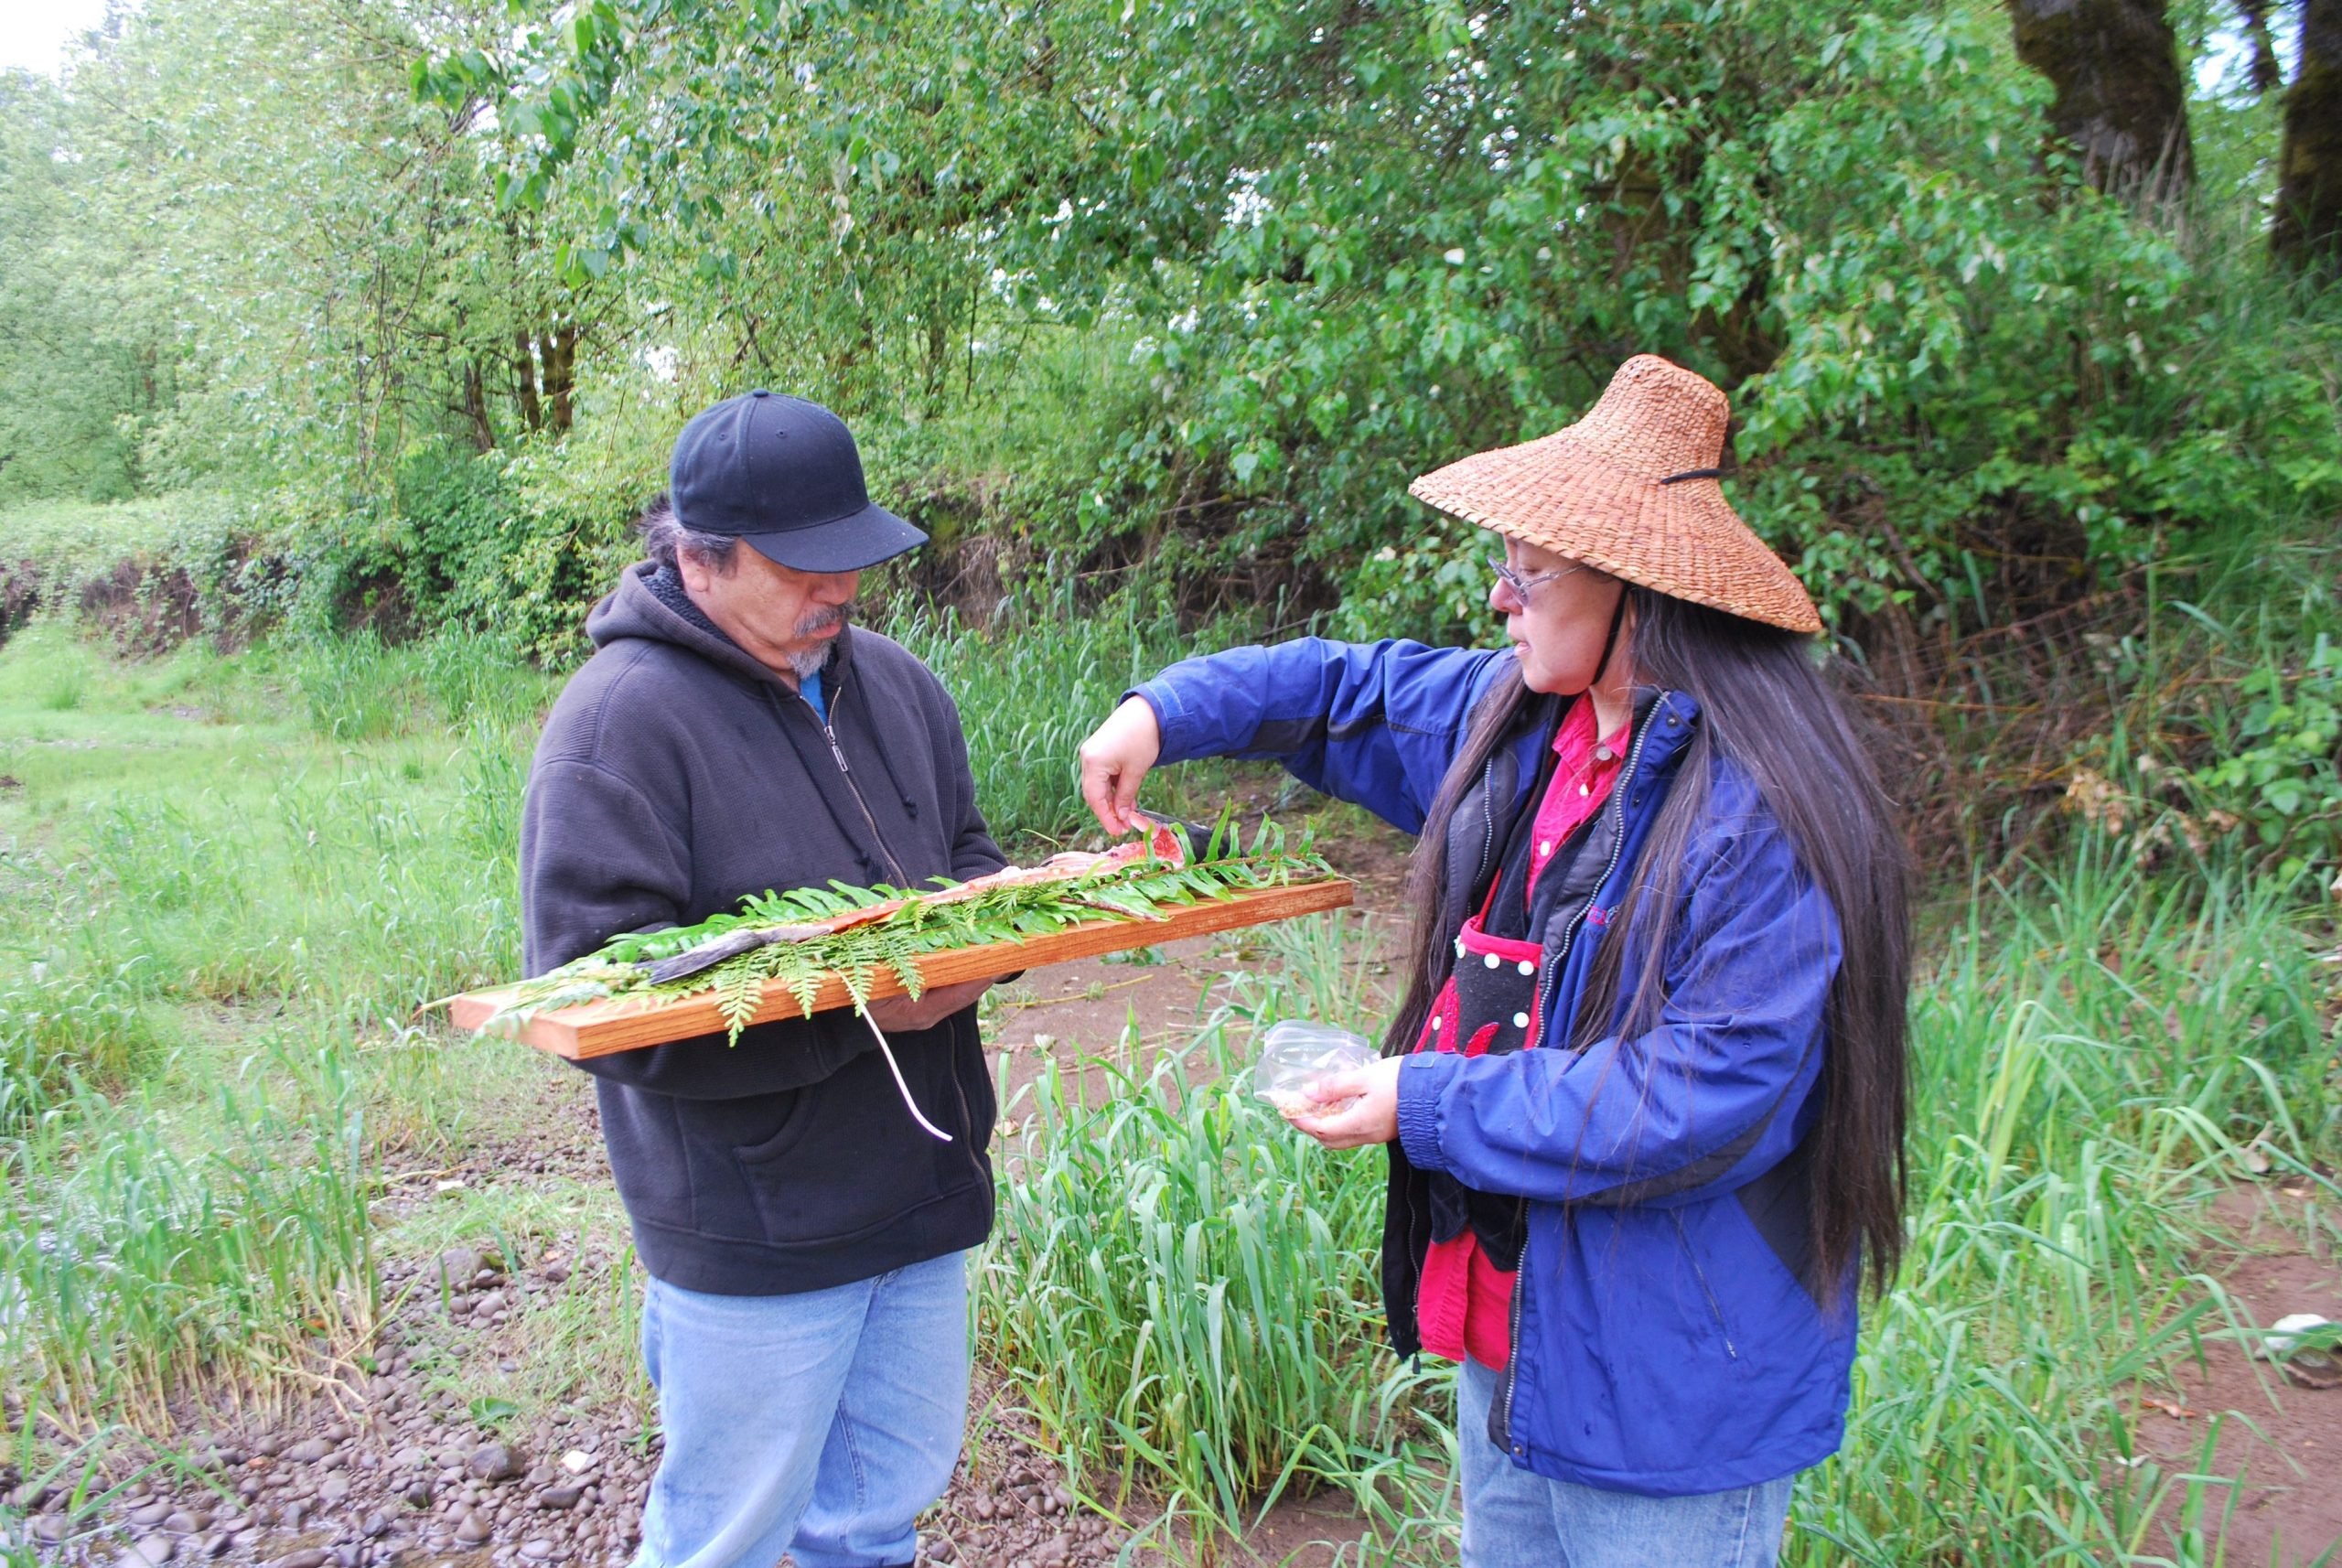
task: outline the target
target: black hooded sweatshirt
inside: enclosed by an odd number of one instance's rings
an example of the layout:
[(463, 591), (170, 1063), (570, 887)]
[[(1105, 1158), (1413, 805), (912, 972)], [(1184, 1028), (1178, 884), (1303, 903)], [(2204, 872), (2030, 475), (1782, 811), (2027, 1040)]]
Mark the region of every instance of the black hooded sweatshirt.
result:
[[(586, 621), (597, 650), (555, 701), (531, 768), (520, 842), (526, 969), (533, 976), (595, 950), (620, 933), (697, 922), (756, 893), (840, 882), (916, 886), (940, 875), (965, 880), (1005, 864), (979, 812), (957, 710), (934, 675), (897, 643), (863, 628), (843, 631), (823, 676), (830, 720), (698, 614), (672, 580), (638, 564)], [(832, 1287), (975, 1245), (988, 1234), (994, 1206), (988, 1144), (996, 1110), (972, 1006), (929, 1030), (889, 1038), (913, 1098), (952, 1141), (937, 1141), (911, 1120), (865, 1021), (849, 1009), (750, 1027), (733, 1047), (720, 1034), (580, 1061), (595, 1076), (607, 1153), (642, 1262), (654, 1277), (686, 1289), (723, 1294), (783, 1294)]]

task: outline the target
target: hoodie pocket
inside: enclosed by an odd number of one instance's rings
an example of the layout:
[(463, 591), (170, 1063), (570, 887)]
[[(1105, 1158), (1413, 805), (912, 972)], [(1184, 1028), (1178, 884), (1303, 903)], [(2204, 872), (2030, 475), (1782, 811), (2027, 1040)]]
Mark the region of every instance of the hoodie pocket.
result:
[(953, 1071), (954, 1033), (940, 1030), (893, 1041), (894, 1055), (923, 1114), (953, 1135), (950, 1143), (935, 1139), (911, 1120), (882, 1057), (876, 1050), (856, 1057), (827, 1078), (796, 1091), (778, 1126), (762, 1140), (733, 1146), (732, 1155), (763, 1240), (774, 1245), (800, 1245), (846, 1240), (880, 1230), (933, 1198), (974, 1182), (980, 1166), (970, 1159), (967, 1109)]

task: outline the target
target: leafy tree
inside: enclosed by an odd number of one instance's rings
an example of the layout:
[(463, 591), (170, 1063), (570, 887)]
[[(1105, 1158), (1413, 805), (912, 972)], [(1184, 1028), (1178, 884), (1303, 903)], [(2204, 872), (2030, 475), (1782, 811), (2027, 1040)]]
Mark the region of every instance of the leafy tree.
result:
[(448, 51), (416, 70), (417, 90), (467, 116), (492, 108), (510, 154), (497, 180), (507, 210), (532, 213), (573, 188), (584, 214), (557, 259), (573, 285), (601, 278), (630, 254), (650, 269), (638, 286), (693, 320), (723, 322), (738, 368), (753, 377), (817, 383), (849, 408), (902, 401), (934, 410), (968, 377), (967, 349), (987, 299), (1001, 231), (1057, 202), (1053, 172), (1077, 111), (1049, 91), (1058, 38), (1042, 15), (1011, 6), (811, 4), (728, 5), (667, 0), (627, 6), (601, 0), (574, 8), (561, 26), (524, 30), (506, 48)]
[(86, 192), (90, 168), (70, 154), (70, 113), (53, 81), (45, 76), (14, 71), (0, 74), (0, 505), (51, 496), (108, 500), (130, 495), (140, 484), (136, 430), (172, 393), (175, 366), (164, 345), (116, 329), (102, 263), (81, 231), (77, 209)]
[[(108, 478), (44, 470), (50, 489), (210, 482), (274, 496), (273, 557), (344, 609), (503, 621), (529, 647), (558, 650), (624, 544), (622, 521), (655, 489), (675, 424), (709, 396), (761, 382), (811, 392), (854, 417), (886, 489), (952, 541), (983, 533), (986, 595), (1047, 563), (1051, 591), (1139, 570), (1190, 614), (1232, 600), (1336, 611), (1345, 629), (1449, 631), (1477, 610), (1480, 542), (1404, 499), (1407, 478), (1467, 450), (1542, 434), (1581, 412), (1621, 358), (1653, 349), (1710, 373), (1740, 411), (1733, 496), (1858, 637), (1950, 641), (2018, 602), (2069, 600), (2206, 521), (2327, 502), (2342, 487), (2323, 373), (2335, 324), (2258, 285), (2216, 239), (2255, 218), (2275, 178), (2240, 138), (2272, 134), (2268, 114), (2197, 105), (2218, 185), (2185, 227), (2135, 210), (2104, 157), (2041, 134), (2071, 102), (2018, 56), (2007, 4), (1907, 0), (1853, 12), (1804, 0), (1624, 0), (1613, 5), (1264, 0), (1133, 9), (1116, 0), (588, 0), (515, 20), (503, 0), (149, 0), (50, 87), (6, 102), (5, 154), (0, 320), (75, 334), (75, 386), (38, 399), (41, 453), (121, 454)], [(2184, 86), (2163, 0), (2121, 0), (2148, 26)], [(0, 377), (37, 375), (40, 356), (0, 341)], [(2192, 43), (2216, 0), (2175, 12)]]
[[(407, 70), (424, 45), (410, 9), (382, 0), (349, 5), (311, 0), (156, 0), (125, 17), (118, 38), (76, 64), (63, 92), (76, 156), (107, 177), (89, 182), (81, 223), (119, 251), (111, 287), (116, 306), (189, 371), (145, 425), (148, 461), (172, 483), (232, 477), (245, 485), (295, 478), (324, 484), (341, 504), (387, 492), (408, 449), (444, 437), (487, 448), (522, 430), (564, 430), (573, 416), (575, 348), (591, 325), (593, 306), (554, 277), (530, 225), (496, 210), (480, 162), (478, 128), (411, 101)], [(434, 16), (440, 36), (492, 27), (493, 7)]]

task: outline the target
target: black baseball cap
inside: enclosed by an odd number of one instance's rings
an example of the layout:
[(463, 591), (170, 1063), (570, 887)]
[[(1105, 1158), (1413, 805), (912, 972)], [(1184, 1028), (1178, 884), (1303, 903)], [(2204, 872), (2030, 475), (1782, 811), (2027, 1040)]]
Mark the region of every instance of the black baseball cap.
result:
[(695, 532), (739, 538), (781, 566), (810, 573), (844, 573), (875, 565), (928, 542), (927, 533), (869, 500), (856, 446), (843, 423), (827, 409), (806, 400), (759, 389), (719, 403), (691, 419), (678, 438), (671, 461), (670, 500), (679, 522)]

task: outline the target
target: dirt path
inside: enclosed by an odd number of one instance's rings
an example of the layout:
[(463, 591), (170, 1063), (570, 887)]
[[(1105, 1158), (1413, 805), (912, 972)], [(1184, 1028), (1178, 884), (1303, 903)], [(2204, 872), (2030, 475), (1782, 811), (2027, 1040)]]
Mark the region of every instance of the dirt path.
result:
[[(2181, 1368), (2179, 1398), (2149, 1392), (2134, 1416), (2138, 1453), (2173, 1474), (2228, 1477), (2203, 1484), (2196, 1499), (2181, 1481), (2159, 1512), (2159, 1532), (2175, 1550), (2191, 1523), (2208, 1538), (2224, 1526), (2228, 1562), (2281, 1568), (2309, 1568), (2342, 1541), (2342, 1387), (2303, 1387), (2229, 1339), (2204, 1343), (2201, 1362)], [(2314, 1195), (2307, 1182), (2275, 1182), (2266, 1187), (2231, 1190), (2216, 1202), (2215, 1214), (2243, 1253), (2218, 1263), (2219, 1278), (2244, 1327), (2264, 1329), (2288, 1315), (2308, 1313), (2342, 1322), (2342, 1267), (2327, 1245), (2304, 1242), (2305, 1208)], [(2213, 1318), (2207, 1332), (2228, 1328), (2226, 1318)]]

